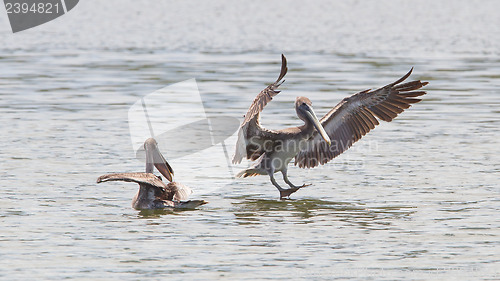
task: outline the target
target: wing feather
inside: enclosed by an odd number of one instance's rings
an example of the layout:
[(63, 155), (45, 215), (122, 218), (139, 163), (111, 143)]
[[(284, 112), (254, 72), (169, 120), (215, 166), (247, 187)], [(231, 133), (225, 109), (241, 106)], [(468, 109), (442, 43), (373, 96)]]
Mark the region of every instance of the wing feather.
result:
[(264, 137), (274, 133), (274, 131), (263, 129), (259, 124), (260, 113), (269, 102), (279, 93), (278, 88), (284, 81), (283, 79), (287, 72), (287, 62), (285, 56), (281, 54), (282, 61), (281, 70), (278, 79), (263, 90), (258, 94), (249, 108), (241, 125), (238, 134), (238, 140), (236, 146), (236, 150), (232, 162), (236, 164), (241, 162), (243, 158), (255, 160), (264, 152), (263, 149)]
[(105, 182), (110, 181), (119, 181), (134, 182), (140, 184), (144, 184), (159, 188), (163, 190), (167, 187), (160, 178), (153, 174), (149, 173), (140, 172), (138, 173), (119, 173), (109, 174), (101, 176), (97, 179), (97, 183)]
[(342, 153), (376, 126), (380, 124), (377, 118), (384, 121), (390, 122), (406, 109), (407, 109), (413, 104), (421, 101), (418, 97), (426, 94), (426, 91), (416, 91), (429, 83), (420, 81), (420, 80), (403, 83), (412, 73), (413, 67), (409, 72), (397, 81), (376, 90), (366, 90), (353, 95), (344, 99), (321, 119), (321, 123), (330, 137), (332, 143), (329, 147), (317, 132), (309, 139), (308, 144), (295, 156), (295, 164), (302, 168), (311, 168), (320, 164), (324, 164)]
[(287, 66), (287, 62), (285, 57), (282, 53), (282, 62), (281, 71), (278, 79), (263, 90), (257, 95), (249, 109), (241, 126), (243, 126), (247, 123), (256, 120), (256, 118), (267, 104), (271, 101), (273, 97), (280, 93), (277, 89), (285, 80), (281, 81), (286, 74), (288, 69)]

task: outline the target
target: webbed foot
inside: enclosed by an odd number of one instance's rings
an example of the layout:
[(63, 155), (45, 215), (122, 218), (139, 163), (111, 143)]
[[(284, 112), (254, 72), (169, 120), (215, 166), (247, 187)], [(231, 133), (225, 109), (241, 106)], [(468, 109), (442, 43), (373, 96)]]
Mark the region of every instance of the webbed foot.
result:
[(302, 188), (308, 186), (312, 185), (310, 184), (304, 184), (301, 186), (297, 186), (287, 189), (283, 189), (279, 190), (280, 192), (280, 200), (285, 200), (287, 196), (289, 200), (289, 196), (297, 191)]

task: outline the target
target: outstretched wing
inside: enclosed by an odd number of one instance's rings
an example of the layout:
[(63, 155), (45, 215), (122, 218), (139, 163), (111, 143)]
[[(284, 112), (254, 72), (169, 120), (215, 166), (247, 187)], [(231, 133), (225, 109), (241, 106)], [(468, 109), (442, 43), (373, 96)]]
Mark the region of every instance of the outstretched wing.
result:
[(97, 183), (105, 182), (110, 181), (119, 181), (134, 182), (140, 184), (144, 184), (159, 188), (163, 190), (167, 187), (166, 186), (159, 177), (151, 173), (146, 173), (140, 172), (142, 173), (119, 173), (109, 174), (101, 176), (97, 179)]
[[(263, 142), (262, 137), (269, 134), (272, 134), (272, 131), (262, 128), (259, 123), (260, 113), (264, 108), (272, 99), (275, 96), (281, 92), (276, 89), (285, 81), (281, 81), (287, 73), (287, 62), (285, 56), (281, 54), (282, 62), (281, 71), (277, 80), (259, 93), (248, 110), (238, 132), (238, 141), (237, 141), (235, 154), (232, 162), (236, 164), (241, 162), (243, 158), (255, 160), (264, 152), (257, 148), (262, 146), (259, 142)], [(253, 145), (249, 144), (250, 139), (252, 139)]]
[(295, 164), (302, 168), (310, 168), (324, 164), (342, 153), (377, 125), (379, 124), (377, 118), (388, 122), (392, 121), (395, 117), (413, 104), (422, 100), (415, 98), (426, 94), (426, 91), (415, 91), (428, 84), (428, 82), (414, 81), (400, 84), (409, 77), (413, 69), (413, 67), (407, 74), (395, 82), (373, 91), (368, 90), (363, 91), (344, 99), (321, 119), (320, 121), (331, 140), (330, 146), (325, 142), (317, 132), (310, 138), (308, 142), (299, 153), (295, 156)]

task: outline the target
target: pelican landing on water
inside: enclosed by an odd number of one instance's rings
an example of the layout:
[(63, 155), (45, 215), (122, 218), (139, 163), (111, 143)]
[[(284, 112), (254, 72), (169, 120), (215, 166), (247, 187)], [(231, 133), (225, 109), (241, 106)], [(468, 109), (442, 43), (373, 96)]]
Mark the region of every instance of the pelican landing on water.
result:
[[(97, 183), (109, 181), (125, 181), (138, 183), (140, 187), (138, 192), (134, 198), (132, 203), (132, 207), (139, 210), (144, 209), (184, 208), (191, 209), (204, 204), (209, 203), (203, 200), (193, 200), (185, 201), (192, 192), (190, 188), (179, 183), (173, 182), (173, 170), (160, 152), (155, 139), (150, 138), (145, 141), (144, 146), (146, 154), (146, 169), (145, 173), (121, 173), (109, 174), (101, 176), (97, 179)], [(154, 166), (170, 182), (166, 184), (162, 181), (161, 177), (154, 175)]]
[[(278, 88), (285, 80), (281, 81), (288, 71), (286, 58), (282, 55), (282, 61), (281, 72), (277, 80), (259, 93), (248, 110), (240, 127), (233, 163), (238, 164), (245, 158), (255, 161), (253, 165), (237, 174), (237, 177), (246, 177), (258, 175), (268, 175), (272, 183), (280, 192), (280, 199), (287, 197), (306, 185), (297, 186), (291, 183), (287, 176), (287, 166), (294, 158), (294, 164), (302, 168), (311, 168), (325, 164), (342, 153), (379, 123), (378, 119), (389, 122), (414, 103), (421, 101), (418, 97), (426, 94), (426, 91), (416, 91), (429, 83), (417, 81), (403, 83), (410, 75), (413, 68), (405, 75), (395, 82), (373, 91), (370, 89), (362, 91), (344, 99), (319, 120), (314, 113), (311, 101), (305, 97), (296, 97), (295, 108), (298, 117), (305, 122), (301, 126), (277, 130), (264, 129), (259, 123), (260, 113), (268, 102), (279, 93)], [(281, 172), (285, 183), (291, 187), (287, 189), (281, 187), (274, 178), (275, 172)]]

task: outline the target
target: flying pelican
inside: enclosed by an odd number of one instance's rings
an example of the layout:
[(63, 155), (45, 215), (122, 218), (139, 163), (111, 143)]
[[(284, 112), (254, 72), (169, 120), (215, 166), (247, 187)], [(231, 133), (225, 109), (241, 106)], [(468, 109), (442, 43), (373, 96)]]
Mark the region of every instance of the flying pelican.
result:
[[(281, 81), (288, 71), (286, 57), (282, 55), (282, 63), (280, 75), (277, 80), (259, 93), (248, 110), (240, 127), (233, 163), (240, 163), (244, 157), (256, 162), (253, 165), (237, 174), (237, 177), (246, 177), (258, 175), (268, 175), (272, 184), (280, 191), (280, 199), (287, 197), (306, 185), (297, 186), (291, 183), (287, 176), (287, 165), (294, 159), (294, 164), (302, 168), (311, 168), (325, 164), (342, 153), (372, 129), (379, 124), (378, 119), (389, 122), (414, 103), (421, 101), (418, 97), (427, 93), (418, 90), (429, 82), (414, 81), (400, 84), (409, 77), (413, 69), (397, 81), (375, 90), (370, 89), (362, 91), (344, 99), (319, 120), (314, 113), (311, 101), (306, 97), (296, 97), (295, 108), (298, 117), (305, 122), (301, 126), (277, 130), (270, 130), (262, 127), (259, 121), (260, 113), (268, 102), (279, 93), (278, 88), (285, 80)], [(285, 183), (291, 187), (287, 189), (281, 187), (274, 178), (275, 172), (281, 172)]]
[[(145, 173), (119, 173), (109, 174), (101, 176), (97, 179), (97, 183), (112, 181), (125, 181), (138, 183), (140, 187), (132, 202), (132, 207), (139, 210), (144, 209), (184, 208), (191, 209), (204, 204), (209, 203), (203, 200), (193, 200), (185, 201), (192, 192), (190, 188), (180, 183), (172, 182), (174, 173), (173, 170), (160, 152), (155, 138), (150, 138), (145, 141), (144, 146), (146, 154), (146, 169)], [(170, 182), (166, 184), (162, 181), (161, 177), (154, 175), (154, 166)]]

